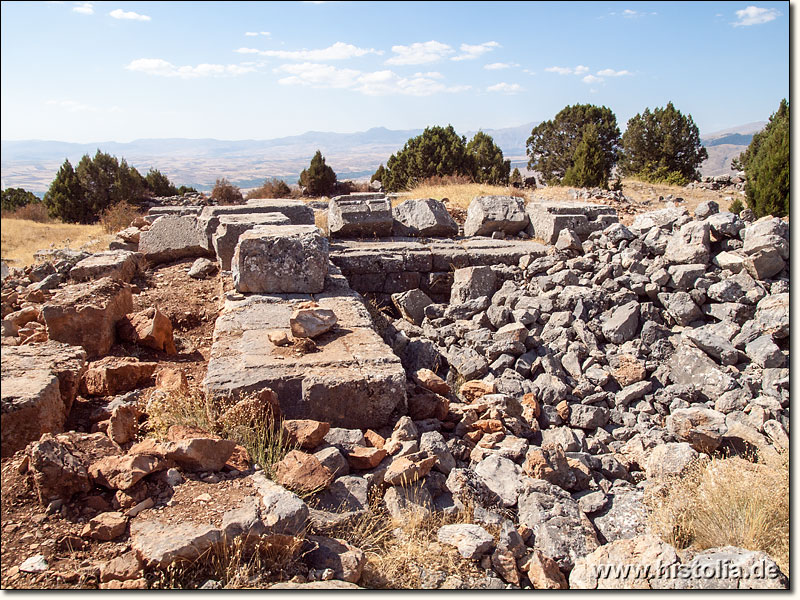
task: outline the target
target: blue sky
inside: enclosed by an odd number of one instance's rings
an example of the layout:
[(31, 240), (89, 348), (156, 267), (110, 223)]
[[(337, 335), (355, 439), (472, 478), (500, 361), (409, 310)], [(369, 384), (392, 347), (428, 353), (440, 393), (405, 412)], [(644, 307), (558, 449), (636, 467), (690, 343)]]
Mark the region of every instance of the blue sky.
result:
[(311, 2), (2, 2), (0, 96), (3, 139), (43, 139), (80, 142), (169, 137), (236, 139), (267, 139), (311, 130), (350, 132), (381, 126), (399, 130), (452, 123), (458, 131), (505, 127), (549, 119), (567, 104), (588, 103), (610, 106), (622, 128), (629, 118), (647, 107), (663, 106), (670, 100), (707, 132), (767, 118), (789, 94), (789, 2), (459, 2), (455, 3)]

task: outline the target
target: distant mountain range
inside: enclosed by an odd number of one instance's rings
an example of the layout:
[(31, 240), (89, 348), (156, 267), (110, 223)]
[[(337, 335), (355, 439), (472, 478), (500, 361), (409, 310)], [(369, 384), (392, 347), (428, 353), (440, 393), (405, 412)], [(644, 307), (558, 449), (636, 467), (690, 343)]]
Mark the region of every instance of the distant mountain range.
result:
[[(403, 147), (407, 140), (421, 133), (422, 129), (394, 130), (379, 127), (356, 133), (307, 132), (300, 135), (264, 140), (234, 140), (169, 138), (165, 139), (141, 139), (126, 143), (112, 142), (74, 143), (34, 140), (0, 142), (1, 154), (2, 187), (22, 187), (40, 195), (46, 190), (66, 157), (75, 165), (85, 153), (93, 155), (98, 149), (124, 159), (144, 174), (152, 167), (160, 170), (177, 184), (191, 185), (201, 190), (210, 190), (218, 178), (224, 177), (243, 188), (257, 187), (268, 177), (278, 177), (295, 184), (301, 170), (306, 167), (315, 151), (319, 148), (340, 179), (362, 179), (371, 175), (378, 166)], [(755, 132), (761, 129), (765, 123), (757, 122), (709, 134), (702, 139), (709, 152), (709, 159), (701, 170), (707, 175), (729, 172), (730, 159), (743, 151)], [(514, 166), (524, 166), (527, 162), (525, 144), (536, 121), (514, 127), (483, 130), (491, 136)], [(475, 131), (463, 132), (469, 140)]]

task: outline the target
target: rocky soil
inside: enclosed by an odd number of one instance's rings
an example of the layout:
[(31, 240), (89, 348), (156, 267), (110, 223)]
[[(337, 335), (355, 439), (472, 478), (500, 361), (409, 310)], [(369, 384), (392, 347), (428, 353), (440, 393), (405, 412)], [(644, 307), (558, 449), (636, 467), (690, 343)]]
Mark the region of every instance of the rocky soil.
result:
[[(646, 499), (661, 484), (725, 452), (767, 457), (787, 452), (789, 436), (789, 222), (725, 213), (709, 202), (691, 214), (676, 206), (637, 215), (627, 225), (616, 223), (583, 239), (564, 228), (546, 256), (522, 256), (518, 265), (457, 268), (449, 303), (435, 303), (418, 289), (394, 295), (395, 314), (373, 314), (377, 331), (402, 361), (407, 377), (407, 405), (390, 425), (374, 430), (344, 429), (313, 419), (281, 420), (277, 395), (266, 389), (210, 413), (200, 394), (225, 281), (212, 265), (185, 259), (148, 267), (134, 251), (122, 250), (91, 256), (68, 252), (47, 263), (3, 274), (2, 587), (7, 588), (311, 587), (343, 588), (397, 585), (378, 572), (387, 549), (409, 548), (408, 522), (429, 530), (423, 557), (412, 559), (413, 586), (432, 589), (697, 588), (788, 587), (788, 580), (766, 553), (738, 548), (678, 549), (652, 534)], [(727, 571), (703, 578), (696, 567), (720, 561), (744, 570), (758, 563), (772, 575), (755, 581)], [(690, 575), (672, 578), (663, 572), (598, 574), (598, 565), (655, 564)], [(385, 523), (381, 539), (359, 534), (366, 522)], [(315, 350), (313, 342), (287, 348), (286, 357)], [(281, 444), (264, 438), (264, 423), (273, 423)], [(273, 345), (292, 344), (288, 337), (275, 336)]]

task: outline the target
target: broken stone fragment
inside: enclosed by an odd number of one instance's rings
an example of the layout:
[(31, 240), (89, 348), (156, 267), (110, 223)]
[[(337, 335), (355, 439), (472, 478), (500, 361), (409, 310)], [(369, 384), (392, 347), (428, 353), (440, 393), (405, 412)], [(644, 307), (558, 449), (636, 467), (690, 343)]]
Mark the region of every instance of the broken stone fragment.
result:
[(290, 318), (290, 326), (293, 336), (299, 338), (315, 338), (332, 329), (337, 322), (337, 318), (335, 314), (331, 309), (321, 308), (315, 303), (311, 302), (301, 304), (293, 313)]
[(177, 354), (177, 350), (174, 343), (172, 323), (168, 317), (159, 311), (157, 307), (152, 307), (138, 313), (126, 315), (117, 325), (117, 331), (120, 339), (165, 352), (172, 355)]

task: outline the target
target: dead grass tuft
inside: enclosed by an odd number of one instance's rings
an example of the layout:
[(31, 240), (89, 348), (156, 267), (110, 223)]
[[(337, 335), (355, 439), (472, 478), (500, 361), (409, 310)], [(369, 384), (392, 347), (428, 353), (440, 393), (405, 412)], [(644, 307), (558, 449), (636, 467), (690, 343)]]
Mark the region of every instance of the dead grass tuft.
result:
[(49, 215), (48, 211), (44, 204), (40, 202), (34, 202), (20, 207), (13, 210), (4, 210), (2, 214), (2, 219), (12, 219), (33, 221), (39, 223), (50, 223), (55, 222)]
[(671, 478), (657, 483), (646, 498), (652, 529), (659, 537), (678, 548), (705, 549), (729, 545), (763, 551), (771, 556), (785, 574), (789, 576), (789, 461), (787, 452), (753, 462), (737, 456), (712, 458), (708, 463), (697, 462), (681, 478)]
[(328, 209), (321, 210), (315, 209), (314, 212), (315, 220), (315, 224), (323, 233), (327, 237), (329, 237), (328, 220)]
[(137, 207), (125, 201), (121, 201), (105, 209), (101, 214), (99, 220), (104, 231), (109, 234), (113, 234), (129, 227), (133, 220), (142, 215), (142, 211)]
[(199, 557), (192, 561), (178, 561), (163, 570), (153, 571), (148, 577), (150, 588), (163, 589), (196, 589), (209, 580), (215, 580), (223, 587), (229, 589), (237, 589), (263, 587), (274, 582), (287, 580), (298, 573), (298, 561), (304, 538), (281, 535), (272, 535), (261, 538), (238, 537), (230, 544), (220, 543), (208, 549)]

